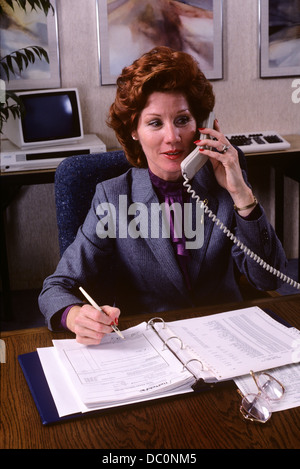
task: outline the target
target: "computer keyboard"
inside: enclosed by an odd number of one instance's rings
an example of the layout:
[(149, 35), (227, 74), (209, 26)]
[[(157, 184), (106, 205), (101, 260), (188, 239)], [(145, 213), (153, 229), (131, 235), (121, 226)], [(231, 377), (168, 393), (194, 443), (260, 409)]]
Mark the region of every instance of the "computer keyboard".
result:
[(239, 146), (244, 153), (256, 153), (272, 151), (280, 150), (284, 150), (290, 148), (290, 143), (288, 142), (275, 131), (261, 131), (263, 132), (240, 133), (230, 134), (226, 134), (226, 137), (232, 145)]

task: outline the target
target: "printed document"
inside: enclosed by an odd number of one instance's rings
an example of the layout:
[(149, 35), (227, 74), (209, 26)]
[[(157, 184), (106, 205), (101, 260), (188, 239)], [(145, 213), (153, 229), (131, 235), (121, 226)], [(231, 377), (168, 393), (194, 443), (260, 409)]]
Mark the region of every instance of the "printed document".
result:
[(257, 307), (253, 307), (217, 314), (165, 323), (163, 320), (152, 319), (148, 324), (144, 322), (134, 327), (122, 331), (125, 341), (113, 332), (109, 334), (96, 346), (88, 346), (80, 344), (74, 339), (53, 341), (54, 347), (38, 349), (39, 357), (51, 392), (60, 416), (123, 405), (193, 391), (192, 387), (196, 382), (202, 384), (237, 378), (249, 374), (250, 370), (256, 372), (299, 362), (300, 332), (294, 328), (284, 326)]
[(256, 371), (285, 365), (300, 360), (296, 350), (300, 343), (300, 333), (297, 329), (286, 327), (271, 317), (258, 307), (253, 307), (197, 318), (193, 318), (180, 321), (169, 322), (168, 325), (183, 342), (200, 358), (204, 366), (213, 373), (218, 380), (230, 379), (237, 376), (248, 374), (251, 370)]
[[(146, 322), (122, 332), (126, 340), (121, 339), (114, 333), (107, 335), (98, 346), (87, 346), (77, 343), (75, 339), (67, 340), (53, 340), (54, 347), (37, 350), (51, 391), (55, 401), (60, 416), (97, 409), (104, 408), (157, 398), (181, 393), (192, 392), (191, 386), (195, 380), (188, 370), (183, 370), (183, 366), (168, 348), (164, 348), (161, 340), (152, 329), (148, 329)], [(65, 400), (62, 395), (61, 390), (64, 386), (64, 392)]]

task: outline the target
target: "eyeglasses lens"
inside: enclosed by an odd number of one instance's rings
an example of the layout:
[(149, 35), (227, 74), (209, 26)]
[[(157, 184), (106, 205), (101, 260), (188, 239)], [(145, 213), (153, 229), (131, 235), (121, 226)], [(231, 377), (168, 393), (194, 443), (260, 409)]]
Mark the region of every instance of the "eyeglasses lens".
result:
[(255, 419), (260, 421), (265, 422), (271, 417), (271, 412), (269, 409), (269, 405), (267, 401), (260, 395), (254, 394), (247, 394), (242, 400), (242, 406), (248, 415)]
[(266, 395), (268, 399), (273, 400), (277, 400), (282, 398), (284, 391), (284, 390), (281, 384), (274, 379), (273, 377), (263, 373), (259, 375), (258, 380), (258, 386), (261, 392), (262, 392)]

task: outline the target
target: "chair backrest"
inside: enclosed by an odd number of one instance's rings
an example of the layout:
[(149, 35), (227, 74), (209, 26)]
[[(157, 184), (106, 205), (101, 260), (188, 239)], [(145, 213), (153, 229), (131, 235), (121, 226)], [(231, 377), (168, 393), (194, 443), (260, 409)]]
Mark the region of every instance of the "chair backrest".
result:
[(81, 226), (89, 210), (96, 186), (100, 182), (120, 175), (127, 171), (131, 166), (125, 156), (123, 151), (107, 152), (72, 156), (63, 160), (57, 168), (55, 175), (55, 197), (59, 240), (60, 256), (65, 250), (74, 240), (79, 227)]

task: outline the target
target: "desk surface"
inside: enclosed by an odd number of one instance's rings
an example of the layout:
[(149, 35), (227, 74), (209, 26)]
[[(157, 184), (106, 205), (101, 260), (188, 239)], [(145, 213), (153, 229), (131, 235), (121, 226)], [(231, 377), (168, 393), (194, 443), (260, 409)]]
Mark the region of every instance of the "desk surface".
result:
[[(45, 328), (7, 332), (1, 335), (6, 344), (7, 362), (0, 365), (1, 376), (0, 411), (0, 448), (21, 449), (37, 448), (51, 449), (55, 448), (124, 449), (152, 449), (243, 448), (300, 448), (300, 407), (273, 414), (271, 420), (265, 425), (243, 421), (239, 411), (240, 399), (233, 382), (229, 383), (225, 386), (197, 394), (196, 393), (132, 405), (107, 411), (103, 413), (50, 426), (43, 426), (17, 359), (19, 354), (35, 351), (37, 347), (51, 346), (51, 339), (70, 337), (66, 332), (53, 334)], [(269, 308), (298, 328), (300, 327), (300, 294), (284, 297), (268, 298), (253, 302), (213, 306), (191, 310), (168, 312), (161, 315), (167, 320), (206, 315), (256, 304), (263, 308)], [(122, 318), (121, 328), (129, 327), (152, 317), (147, 315)]]

